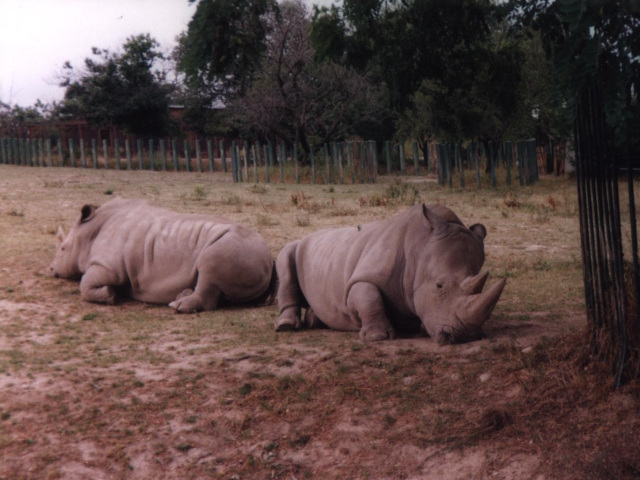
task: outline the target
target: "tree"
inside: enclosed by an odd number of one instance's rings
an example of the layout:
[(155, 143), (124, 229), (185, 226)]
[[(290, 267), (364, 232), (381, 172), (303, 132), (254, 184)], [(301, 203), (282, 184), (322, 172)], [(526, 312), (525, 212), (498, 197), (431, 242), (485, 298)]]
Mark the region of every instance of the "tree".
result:
[(264, 56), (255, 73), (253, 81), (245, 95), (232, 105), (238, 122), (249, 133), (281, 138), (292, 144), (299, 142), (306, 153), (310, 148), (310, 137), (314, 137), (314, 143), (323, 143), (333, 139), (341, 139), (363, 128), (367, 119), (384, 117), (384, 91), (353, 69), (328, 61), (315, 62), (315, 53), (310, 40), (310, 20), (307, 10), (299, 0), (281, 4), (279, 15), (273, 15), (268, 19), (269, 25)]
[(488, 0), (425, 0), (421, 1), (345, 0), (341, 15), (336, 7), (315, 10), (314, 29), (323, 34), (313, 35), (320, 53), (363, 71), (376, 71), (389, 90), (389, 108), (396, 114), (398, 131), (425, 141), (435, 138), (446, 139), (475, 138), (499, 140), (513, 118), (514, 102), (519, 87), (521, 55), (517, 47), (500, 43), (494, 29), (499, 23), (498, 9)]
[[(176, 55), (180, 69), (186, 76), (187, 83), (194, 89), (207, 91), (210, 101), (217, 99), (226, 100), (236, 95), (242, 95), (249, 86), (255, 70), (265, 49), (264, 40), (269, 30), (265, 19), (270, 15), (278, 15), (278, 8), (275, 0), (210, 0), (200, 2), (185, 34), (180, 38), (180, 42)], [(197, 0), (188, 0), (192, 3)]]
[(539, 33), (547, 56), (555, 65), (554, 73), (555, 95), (558, 103), (564, 104), (568, 125), (573, 122), (577, 98), (584, 87), (594, 81), (601, 85), (607, 121), (616, 133), (616, 138), (625, 141), (636, 141), (635, 132), (639, 114), (638, 91), (640, 76), (640, 38), (637, 33), (640, 28), (640, 2), (636, 0), (613, 0), (604, 2), (600, 0), (511, 0), (510, 8), (515, 28), (522, 30), (531, 29)]
[(83, 70), (77, 72), (70, 63), (66, 62), (63, 68), (61, 86), (66, 87), (65, 96), (61, 109), (64, 114), (85, 117), (90, 124), (103, 127), (110, 126), (119, 126), (129, 133), (162, 135), (168, 133), (170, 123), (168, 110), (170, 88), (165, 82), (165, 73), (154, 69), (155, 62), (164, 56), (158, 51), (159, 44), (147, 34), (143, 34), (128, 38), (124, 45), (122, 54), (114, 53), (94, 47), (91, 52), (96, 59), (86, 57)]

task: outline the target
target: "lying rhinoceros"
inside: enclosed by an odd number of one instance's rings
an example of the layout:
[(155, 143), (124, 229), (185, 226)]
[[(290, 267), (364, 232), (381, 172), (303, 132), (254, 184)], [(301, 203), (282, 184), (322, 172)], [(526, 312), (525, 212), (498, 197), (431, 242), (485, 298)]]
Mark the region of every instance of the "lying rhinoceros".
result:
[(115, 198), (98, 207), (86, 204), (65, 239), (62, 227), (58, 228), (56, 256), (50, 267), (51, 272), (55, 277), (80, 278), (80, 290), (85, 301), (114, 304), (117, 294), (150, 303), (168, 304), (179, 312), (184, 313), (215, 309), (221, 299), (236, 303), (266, 300), (271, 289), (275, 290), (276, 281), (273, 257), (264, 239), (257, 233), (241, 225), (213, 216), (175, 213), (140, 200), (130, 200)]
[[(479, 273), (484, 261), (485, 227), (479, 223), (466, 228), (455, 214), (446, 207), (418, 205), (388, 220), (375, 222), (358, 227), (322, 230), (285, 246), (277, 257), (276, 266), (279, 279), (278, 300), (280, 315), (276, 322), (277, 331), (326, 326), (342, 331), (359, 331), (362, 340), (375, 341), (395, 338), (396, 330), (416, 330), (421, 327), (441, 344), (466, 341), (482, 337), (482, 326), (489, 317), (503, 290), (506, 278), (481, 294), (489, 272)], [(305, 318), (301, 321), (301, 307), (307, 307)]]

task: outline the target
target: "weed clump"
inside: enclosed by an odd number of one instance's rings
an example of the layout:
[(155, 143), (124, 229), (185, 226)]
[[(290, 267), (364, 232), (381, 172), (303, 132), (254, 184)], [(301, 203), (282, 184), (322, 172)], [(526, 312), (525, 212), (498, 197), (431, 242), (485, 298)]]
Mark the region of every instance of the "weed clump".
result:
[(420, 202), (419, 190), (415, 186), (411, 186), (407, 184), (403, 184), (399, 185), (389, 185), (382, 194), (375, 193), (367, 197), (360, 197), (359, 200), (360, 207), (389, 207), (401, 205), (411, 206)]

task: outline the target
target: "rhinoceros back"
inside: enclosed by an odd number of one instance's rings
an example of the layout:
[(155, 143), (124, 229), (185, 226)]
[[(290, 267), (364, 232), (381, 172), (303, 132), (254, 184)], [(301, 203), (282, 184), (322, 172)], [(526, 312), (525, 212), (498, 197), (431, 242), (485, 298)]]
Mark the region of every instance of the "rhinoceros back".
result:
[[(245, 227), (220, 218), (204, 215), (181, 214), (151, 205), (144, 201), (115, 199), (98, 208), (95, 220), (101, 225), (92, 243), (87, 267), (95, 262), (117, 270), (123, 285), (128, 284), (131, 298), (156, 303), (167, 303), (173, 301), (180, 292), (187, 288), (194, 288), (198, 279), (199, 271), (204, 265), (211, 267), (215, 262), (214, 268), (232, 270), (243, 255), (253, 258), (260, 277), (262, 271), (269, 272), (266, 276), (268, 283), (272, 266), (271, 254), (263, 240), (257, 233)], [(230, 297), (240, 297), (237, 301), (243, 301), (245, 296), (257, 296), (263, 292), (260, 278), (256, 279), (256, 293), (234, 286), (233, 272), (229, 271), (231, 285), (225, 285)], [(227, 238), (224, 249), (217, 252), (215, 247), (224, 237), (234, 237), (230, 242)], [(238, 251), (229, 251), (235, 243)]]

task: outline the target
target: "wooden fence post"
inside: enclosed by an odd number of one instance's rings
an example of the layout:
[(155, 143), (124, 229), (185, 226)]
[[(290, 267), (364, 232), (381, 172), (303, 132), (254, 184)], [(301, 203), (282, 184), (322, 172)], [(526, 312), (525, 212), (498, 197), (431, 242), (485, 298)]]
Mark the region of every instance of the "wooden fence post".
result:
[(121, 155), (119, 141), (116, 137), (116, 139), (114, 139), (114, 151), (116, 167), (117, 170), (120, 170), (122, 166), (121, 163)]
[(271, 145), (270, 141), (267, 141), (267, 144), (264, 145), (264, 149), (265, 169), (265, 183), (270, 183), (270, 174), (271, 152)]
[(280, 170), (280, 182), (283, 183), (285, 179), (284, 174), (284, 164), (286, 160), (286, 146), (284, 141), (281, 141), (280, 148), (280, 165), (279, 163)]
[(91, 139), (91, 148), (92, 166), (95, 170), (97, 167), (97, 143), (95, 138)]
[(149, 150), (149, 155), (150, 169), (151, 171), (155, 171), (155, 167), (154, 148), (154, 143), (153, 139), (149, 139), (149, 144), (148, 142)]
[(296, 184), (299, 184), (300, 182), (299, 164), (297, 154), (297, 142), (295, 142), (293, 146), (292, 153), (294, 164), (295, 176), (295, 180)]
[(47, 154), (48, 163), (51, 168), (53, 165), (52, 153), (51, 140), (50, 138), (47, 138), (45, 142), (45, 146)]
[(213, 143), (212, 139), (206, 139), (207, 151), (209, 163), (209, 171), (212, 172), (214, 171), (214, 162), (213, 147)]
[(74, 168), (76, 167), (75, 156), (74, 147), (74, 143), (72, 138), (69, 138), (68, 140), (69, 152), (70, 166)]
[(132, 168), (132, 160), (130, 144), (130, 140), (127, 136), (127, 138), (125, 138), (125, 153), (127, 166), (127, 170), (131, 170)]
[(159, 140), (160, 156), (162, 172), (167, 170), (167, 166), (166, 162), (167, 160), (166, 149), (165, 140), (166, 139), (162, 138)]
[(473, 145), (473, 155), (475, 168), (476, 172), (476, 176), (477, 188), (481, 189), (481, 176), (479, 162), (479, 154), (478, 147), (474, 142)]
[(248, 161), (249, 163), (248, 154), (247, 141), (244, 140), (242, 141), (243, 145), (242, 150), (243, 158), (244, 170), (243, 177), (248, 183), (249, 179), (249, 172)]
[(103, 151), (104, 163), (104, 168), (107, 169), (109, 168), (109, 162), (108, 147), (108, 143), (106, 139), (103, 139), (102, 142)]
[(220, 140), (219, 145), (221, 158), (222, 168), (223, 172), (227, 173), (226, 157), (226, 153), (224, 144), (224, 140)]
[(462, 163), (461, 149), (461, 145), (457, 142), (455, 145), (455, 157), (458, 170), (460, 177), (460, 185), (463, 189), (465, 186), (464, 169)]
[(258, 160), (260, 153), (260, 147), (259, 142), (253, 142), (250, 147), (252, 157), (253, 165), (253, 170), (254, 184), (258, 184), (258, 172), (257, 168)]
[(184, 152), (185, 156), (185, 161), (186, 171), (189, 172), (191, 171), (191, 165), (190, 146), (188, 140), (184, 140), (183, 143)]
[(488, 153), (490, 170), (491, 178), (491, 183), (492, 187), (496, 187), (497, 183), (496, 179), (495, 162), (495, 154), (493, 146), (493, 142), (489, 142), (489, 151)]
[(139, 171), (144, 169), (144, 164), (143, 160), (144, 152), (143, 150), (142, 139), (137, 138), (139, 139), (136, 139), (136, 150), (138, 161), (138, 167)]
[(202, 164), (201, 155), (200, 142), (198, 138), (197, 137), (194, 141), (195, 145), (195, 149), (196, 163), (197, 172), (202, 172)]
[(31, 139), (26, 139), (26, 146), (28, 154), (28, 165), (32, 167), (35, 166), (36, 161), (37, 157), (37, 153), (35, 149), (34, 141)]
[(312, 184), (316, 184), (315, 171), (315, 167), (314, 156), (313, 147), (314, 146), (310, 145), (310, 160), (311, 176), (311, 180)]
[(80, 148), (80, 155), (82, 169), (87, 167), (86, 155), (85, 157), (84, 138), (80, 138), (79, 142)]
[(347, 154), (348, 164), (350, 169), (351, 175), (351, 180), (352, 184), (356, 184), (356, 176), (355, 153), (355, 149), (354, 142), (346, 142), (345, 147), (347, 150)]
[(173, 170), (175, 172), (179, 171), (179, 162), (177, 144), (177, 139), (173, 138), (171, 141), (172, 152)]
[(386, 161), (387, 169), (387, 175), (391, 174), (392, 172), (392, 164), (390, 148), (390, 141), (386, 140), (384, 144)]
[(339, 178), (339, 184), (344, 184), (343, 170), (342, 161), (339, 154), (338, 149), (336, 142), (331, 142), (331, 151), (333, 159), (333, 164), (338, 166)]
[(323, 144), (323, 151), (325, 163), (326, 183), (327, 185), (330, 184), (330, 163), (328, 150), (328, 146), (325, 142), (325, 144)]

